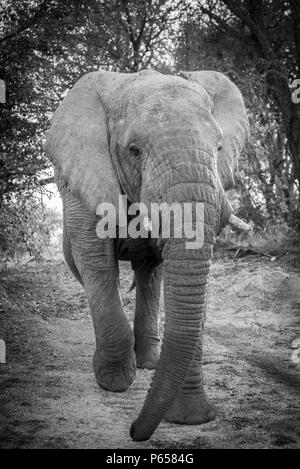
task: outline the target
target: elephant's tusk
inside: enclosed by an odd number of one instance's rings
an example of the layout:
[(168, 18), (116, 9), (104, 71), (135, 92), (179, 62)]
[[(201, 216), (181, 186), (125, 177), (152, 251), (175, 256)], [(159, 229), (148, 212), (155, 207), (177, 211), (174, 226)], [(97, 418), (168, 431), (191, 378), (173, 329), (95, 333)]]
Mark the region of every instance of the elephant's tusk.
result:
[(230, 225), (240, 231), (249, 232), (253, 230), (252, 226), (246, 223), (239, 218), (233, 214), (231, 214), (228, 222)]

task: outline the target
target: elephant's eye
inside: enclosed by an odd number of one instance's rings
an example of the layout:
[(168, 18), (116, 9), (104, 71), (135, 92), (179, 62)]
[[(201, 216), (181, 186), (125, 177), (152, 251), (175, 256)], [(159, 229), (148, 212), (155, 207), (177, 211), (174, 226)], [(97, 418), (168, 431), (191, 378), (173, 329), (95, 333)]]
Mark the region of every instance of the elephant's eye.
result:
[(223, 148), (221, 144), (219, 144), (217, 150), (218, 151), (219, 151)]
[(133, 144), (130, 144), (129, 148), (130, 152), (133, 156), (138, 157), (141, 155), (141, 151), (139, 149), (136, 145), (132, 143)]

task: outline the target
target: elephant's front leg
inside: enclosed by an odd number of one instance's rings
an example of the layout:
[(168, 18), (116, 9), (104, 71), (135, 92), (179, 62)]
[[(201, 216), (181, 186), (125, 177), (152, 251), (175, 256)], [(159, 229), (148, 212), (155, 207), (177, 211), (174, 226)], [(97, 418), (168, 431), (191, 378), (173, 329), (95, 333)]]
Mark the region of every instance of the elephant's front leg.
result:
[(216, 408), (210, 403), (206, 395), (203, 384), (202, 359), (202, 338), (201, 336), (197, 349), (196, 355), (192, 366), (184, 383), (164, 417), (166, 421), (179, 424), (193, 425), (205, 423), (215, 419), (217, 412)]
[(110, 391), (119, 392), (125, 391), (133, 381), (136, 371), (136, 365), (134, 347), (134, 337), (133, 332), (124, 313), (119, 288), (119, 273), (114, 251), (114, 244), (112, 239), (98, 239), (96, 232), (97, 218), (86, 210), (79, 201), (68, 193), (64, 198), (65, 235), (69, 244), (67, 262), (72, 266), (70, 262), (71, 255), (87, 295), (91, 312), (96, 338), (96, 349), (93, 362), (97, 383), (103, 388)]
[(153, 271), (149, 273), (142, 264), (137, 264), (135, 270), (136, 298), (136, 305), (134, 325), (135, 347), (137, 366), (140, 368), (154, 369), (159, 359), (160, 353), (159, 326), (158, 323), (160, 296), (162, 276), (162, 271), (161, 266), (156, 267)]
[(124, 314), (119, 290), (118, 279), (118, 274), (116, 270), (100, 271), (95, 275), (89, 274), (88, 278), (83, 280), (87, 294), (92, 315), (96, 339), (96, 348), (93, 359), (93, 365), (97, 383), (104, 389), (115, 392), (124, 392), (134, 380), (136, 372), (136, 365), (134, 349), (134, 339), (133, 332)]

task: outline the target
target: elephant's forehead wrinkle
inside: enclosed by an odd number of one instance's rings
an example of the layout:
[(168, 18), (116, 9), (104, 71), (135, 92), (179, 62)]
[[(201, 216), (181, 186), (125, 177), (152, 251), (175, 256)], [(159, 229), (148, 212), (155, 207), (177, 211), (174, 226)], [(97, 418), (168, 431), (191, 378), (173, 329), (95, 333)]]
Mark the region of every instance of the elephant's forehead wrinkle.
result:
[(148, 133), (151, 138), (161, 126), (178, 127), (185, 129), (196, 128), (198, 123), (199, 128), (203, 127), (203, 123), (212, 125), (208, 97), (203, 106), (199, 106), (198, 98), (193, 91), (183, 92), (176, 87), (171, 87), (159, 92), (151, 91), (146, 93), (144, 89), (137, 93), (124, 95), (120, 101), (116, 99), (112, 112), (110, 114), (110, 129), (119, 132), (127, 137), (130, 128), (134, 129), (134, 133), (142, 135)]
[(175, 109), (187, 109), (192, 106), (205, 109), (207, 111), (211, 111), (211, 101), (205, 90), (195, 85), (195, 83), (186, 81), (181, 78), (162, 75), (156, 72), (144, 71), (141, 77), (138, 73), (132, 81), (128, 82), (117, 88), (111, 97), (111, 101), (114, 112), (119, 114), (134, 113), (138, 108), (140, 112), (153, 113), (161, 108), (163, 111), (168, 105), (168, 110)]

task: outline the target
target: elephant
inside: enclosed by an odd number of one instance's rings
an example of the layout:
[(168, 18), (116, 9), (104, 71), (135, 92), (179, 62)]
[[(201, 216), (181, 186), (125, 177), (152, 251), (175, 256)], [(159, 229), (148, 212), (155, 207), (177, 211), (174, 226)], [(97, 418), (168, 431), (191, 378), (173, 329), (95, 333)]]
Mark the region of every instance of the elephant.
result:
[[(63, 250), (66, 262), (74, 275), (84, 287), (88, 300), (95, 332), (95, 352), (93, 358), (93, 366), (98, 386), (112, 392), (125, 392), (136, 377), (136, 368), (155, 369), (151, 385), (140, 413), (129, 429), (131, 437), (135, 442), (149, 439), (161, 421), (191, 425), (203, 424), (216, 418), (216, 409), (207, 397), (203, 386), (202, 353), (207, 291), (213, 248), (218, 234), (228, 223), (240, 230), (249, 230), (249, 226), (234, 215), (226, 191), (233, 187), (238, 165), (238, 158), (249, 136), (249, 122), (241, 93), (235, 84), (224, 74), (214, 71), (181, 72), (177, 75), (170, 75), (151, 70), (127, 73), (99, 70), (82, 76), (59, 105), (52, 118), (45, 145), (46, 154), (53, 164), (56, 182), (63, 201)], [(128, 206), (140, 202), (148, 206), (152, 203), (202, 203), (204, 208), (203, 243), (199, 249), (186, 249), (185, 238), (154, 238), (150, 236), (143, 238), (99, 238), (95, 231), (100, 218), (97, 209), (98, 205), (107, 202), (119, 207), (120, 195), (127, 196)], [(124, 314), (119, 285), (119, 260), (131, 261), (136, 292), (135, 316), (133, 329)], [(165, 316), (163, 340), (161, 346), (158, 328), (159, 304), (161, 289), (163, 293)]]

